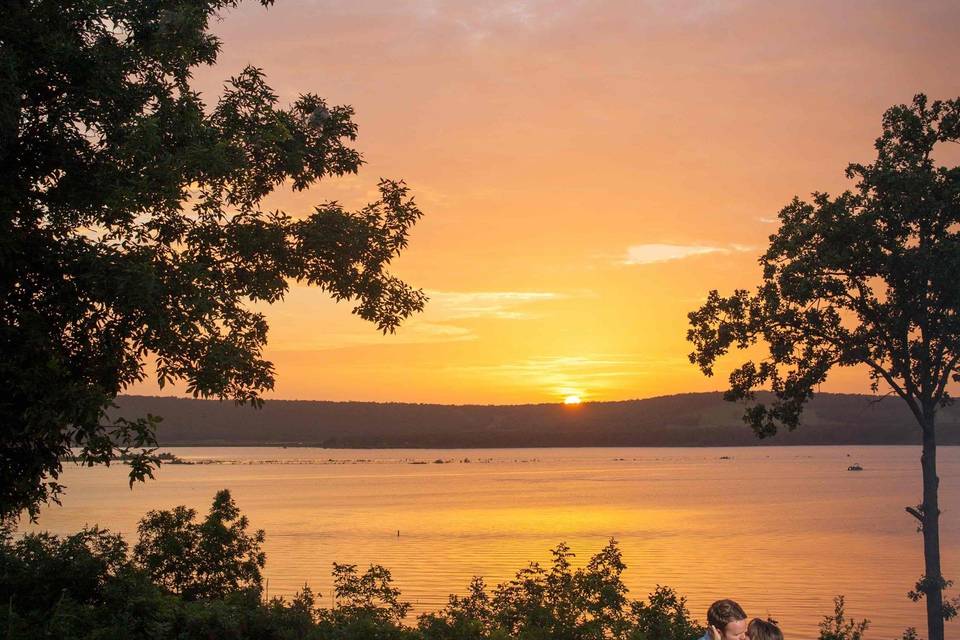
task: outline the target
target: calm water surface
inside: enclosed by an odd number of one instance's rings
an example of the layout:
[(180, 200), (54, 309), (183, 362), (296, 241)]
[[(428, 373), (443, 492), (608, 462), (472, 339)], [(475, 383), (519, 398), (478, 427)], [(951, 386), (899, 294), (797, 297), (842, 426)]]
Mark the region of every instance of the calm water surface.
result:
[[(688, 597), (689, 608), (702, 622), (707, 605), (718, 597), (735, 597), (750, 614), (778, 618), (789, 640), (815, 639), (819, 620), (832, 609), (833, 595), (846, 594), (849, 613), (873, 621), (866, 639), (890, 640), (907, 626), (924, 627), (922, 606), (909, 602), (905, 595), (922, 571), (921, 539), (904, 507), (921, 501), (918, 447), (766, 447), (713, 449), (630, 448), (438, 450), (334, 450), (303, 448), (170, 448), (179, 458), (216, 464), (164, 466), (155, 481), (127, 489), (124, 467), (89, 469), (69, 467), (63, 477), (68, 490), (64, 506), (45, 509), (38, 527), (63, 534), (96, 522), (135, 540), (137, 520), (148, 510), (185, 504), (205, 513), (217, 489), (228, 488), (254, 528), (265, 528), (269, 595), (291, 595), (306, 582), (329, 598), (331, 563), (381, 564), (392, 570), (396, 585), (418, 613), (443, 607), (448, 593), (463, 593), (473, 575), (483, 576), (489, 586), (505, 580), (530, 561), (549, 562), (551, 548), (565, 540), (577, 555), (575, 565), (582, 565), (612, 537), (618, 539), (628, 568), (623, 576), (633, 598), (643, 597), (658, 584), (669, 585)], [(960, 447), (940, 448), (943, 570), (948, 578), (960, 578)], [(863, 465), (863, 472), (846, 471), (853, 461)]]

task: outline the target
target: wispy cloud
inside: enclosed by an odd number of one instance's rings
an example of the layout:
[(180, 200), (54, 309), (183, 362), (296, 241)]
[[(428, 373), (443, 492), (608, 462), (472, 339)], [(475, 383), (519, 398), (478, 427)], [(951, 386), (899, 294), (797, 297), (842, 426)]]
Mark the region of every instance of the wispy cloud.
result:
[(275, 351), (298, 350), (322, 350), (364, 346), (387, 346), (405, 344), (426, 344), (475, 340), (479, 337), (473, 328), (464, 325), (466, 320), (486, 318), (501, 320), (527, 320), (541, 317), (529, 307), (538, 303), (565, 298), (564, 294), (549, 292), (521, 292), (507, 291), (461, 292), (428, 290), (429, 301), (423, 313), (414, 315), (402, 324), (394, 334), (383, 335), (365, 323), (361, 326), (340, 324), (340, 330), (315, 331), (311, 329), (315, 319), (315, 312), (303, 308), (280, 310), (274, 314), (274, 318), (282, 318), (287, 329), (282, 335), (271, 337), (270, 348)]
[(361, 330), (354, 330), (323, 332), (315, 332), (305, 337), (300, 335), (270, 340), (269, 351), (321, 351), (354, 347), (373, 346), (386, 346), (441, 343), (474, 340), (477, 336), (468, 328), (452, 325), (424, 321), (418, 318), (413, 318), (404, 323), (394, 334), (383, 335), (373, 327), (365, 327)]
[(537, 318), (536, 314), (522, 307), (536, 303), (560, 299), (566, 296), (551, 292), (512, 292), (508, 291), (472, 292), (427, 291), (429, 301), (424, 315), (435, 322), (484, 317), (513, 320)]
[(711, 254), (727, 254), (750, 251), (754, 248), (748, 245), (732, 244), (724, 246), (664, 244), (654, 243), (635, 245), (628, 247), (626, 257), (620, 262), (625, 265), (639, 265), (652, 264), (684, 259), (695, 256)]

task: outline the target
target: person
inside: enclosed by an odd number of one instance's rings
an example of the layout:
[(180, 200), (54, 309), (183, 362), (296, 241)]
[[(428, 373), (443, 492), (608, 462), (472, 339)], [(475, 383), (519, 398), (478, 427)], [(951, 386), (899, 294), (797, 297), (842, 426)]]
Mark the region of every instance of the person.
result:
[(699, 640), (748, 640), (747, 631), (748, 626), (747, 617), (740, 605), (731, 599), (723, 599), (715, 602), (708, 608), (707, 619), (709, 627), (706, 634)]
[(784, 640), (783, 633), (773, 621), (769, 620), (763, 620), (759, 618), (754, 618), (748, 623), (747, 635), (750, 640)]

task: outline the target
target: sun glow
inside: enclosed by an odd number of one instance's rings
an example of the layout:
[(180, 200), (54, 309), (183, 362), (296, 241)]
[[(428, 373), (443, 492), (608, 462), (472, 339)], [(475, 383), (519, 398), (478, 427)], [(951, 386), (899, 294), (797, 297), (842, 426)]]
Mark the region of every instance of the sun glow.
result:
[(564, 400), (564, 404), (569, 405), (577, 405), (581, 403), (581, 398), (577, 395), (567, 395)]

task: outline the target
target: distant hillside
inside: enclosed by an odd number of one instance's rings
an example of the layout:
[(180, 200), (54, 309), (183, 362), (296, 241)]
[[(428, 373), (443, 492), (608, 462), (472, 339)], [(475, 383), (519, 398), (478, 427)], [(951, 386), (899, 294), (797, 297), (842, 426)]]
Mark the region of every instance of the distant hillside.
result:
[[(288, 401), (270, 400), (259, 410), (218, 401), (122, 395), (117, 401), (120, 415), (135, 417), (150, 413), (164, 417), (157, 434), (162, 445), (309, 445), (336, 448), (466, 448), (495, 447), (812, 445), (817, 444), (919, 444), (918, 428), (901, 400), (891, 397), (876, 403), (871, 396), (820, 394), (808, 405), (801, 428), (759, 441), (741, 420), (743, 405), (724, 402), (720, 393), (697, 393), (618, 402), (588, 403), (574, 407), (552, 404), (499, 406), (345, 402)], [(939, 443), (960, 445), (960, 410), (952, 406), (940, 412)]]

